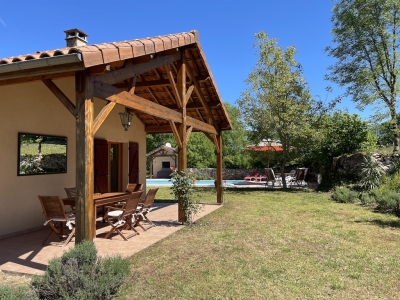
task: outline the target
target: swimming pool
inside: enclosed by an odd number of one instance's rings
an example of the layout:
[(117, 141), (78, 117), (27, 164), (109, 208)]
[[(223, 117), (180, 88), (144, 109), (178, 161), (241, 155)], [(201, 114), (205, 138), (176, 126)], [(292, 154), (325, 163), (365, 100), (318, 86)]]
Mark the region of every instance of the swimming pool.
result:
[[(146, 179), (146, 185), (149, 186), (171, 186), (172, 182), (168, 179)], [(224, 185), (244, 185), (249, 184), (249, 182), (244, 180), (224, 180)], [(195, 182), (195, 186), (215, 186), (214, 181), (215, 180), (198, 180)]]

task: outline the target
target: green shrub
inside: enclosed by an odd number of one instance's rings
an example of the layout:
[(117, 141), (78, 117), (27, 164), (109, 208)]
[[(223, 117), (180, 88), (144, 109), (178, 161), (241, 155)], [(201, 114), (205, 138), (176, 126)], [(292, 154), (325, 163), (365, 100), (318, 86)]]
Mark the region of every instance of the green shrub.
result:
[(362, 205), (371, 205), (376, 204), (376, 200), (374, 196), (367, 192), (363, 192), (365, 193), (361, 193), (359, 198), (361, 202)]
[(358, 197), (359, 193), (345, 186), (339, 186), (335, 188), (331, 196), (334, 201), (342, 203), (353, 203), (357, 201), (358, 201)]
[(31, 283), (32, 287), (40, 299), (109, 299), (116, 294), (119, 287), (130, 272), (128, 260), (118, 256), (102, 258), (98, 258), (96, 249), (93, 242), (84, 241), (67, 252), (65, 252), (61, 258), (56, 258), (51, 260), (45, 274), (40, 276), (34, 276)]
[(14, 288), (6, 286), (0, 286), (0, 299), (9, 300), (23, 300), (21, 299), (31, 300), (38, 299), (34, 294), (34, 292), (28, 287), (16, 287)]
[(378, 210), (383, 212), (387, 212), (395, 214), (396, 216), (400, 216), (400, 193), (399, 193), (395, 191), (383, 189), (378, 189), (380, 190), (374, 190), (373, 194), (374, 194), (376, 201)]
[(389, 175), (384, 176), (380, 185), (379, 189), (384, 190), (400, 192), (400, 173), (396, 172)]

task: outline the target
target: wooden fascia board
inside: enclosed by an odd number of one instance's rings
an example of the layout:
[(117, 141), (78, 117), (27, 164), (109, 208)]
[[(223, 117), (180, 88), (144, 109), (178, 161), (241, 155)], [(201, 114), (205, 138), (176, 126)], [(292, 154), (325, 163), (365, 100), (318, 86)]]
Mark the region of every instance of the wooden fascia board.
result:
[(76, 108), (75, 106), (63, 92), (56, 86), (52, 80), (48, 79), (42, 79), (42, 81), (47, 87), (56, 97), (71, 113), (76, 119), (77, 116)]
[[(170, 109), (166, 107), (143, 98), (136, 95), (131, 95), (129, 92), (123, 91), (117, 88), (101, 82), (95, 81), (94, 84), (94, 96), (106, 100), (114, 102), (135, 110), (154, 116), (167, 120), (170, 120), (176, 123), (182, 123), (182, 113)], [(187, 126), (191, 126), (201, 131), (216, 134), (216, 129), (211, 125), (190, 117), (186, 117), (187, 122)]]
[(177, 52), (171, 55), (157, 57), (146, 63), (128, 65), (123, 68), (113, 71), (103, 75), (96, 76), (94, 80), (112, 85), (123, 81), (138, 75), (142, 74), (162, 66), (168, 65), (180, 59), (181, 59), (181, 54), (178, 50)]

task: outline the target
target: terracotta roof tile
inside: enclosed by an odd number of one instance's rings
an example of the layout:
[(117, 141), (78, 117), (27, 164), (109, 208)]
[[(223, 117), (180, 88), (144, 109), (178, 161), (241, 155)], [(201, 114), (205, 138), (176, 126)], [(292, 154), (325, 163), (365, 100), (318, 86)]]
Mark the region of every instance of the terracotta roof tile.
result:
[(133, 40), (128, 42), (132, 47), (133, 53), (133, 57), (138, 57), (146, 54), (145, 51), (144, 44), (138, 40)]
[(0, 64), (10, 64), (10, 63), (56, 56), (74, 53), (82, 53), (84, 64), (87, 67), (141, 56), (151, 54), (178, 47), (196, 43), (198, 39), (198, 35), (196, 31), (190, 31), (192, 32), (181, 33), (142, 39), (127, 41), (110, 43), (89, 45), (77, 47), (52, 50), (39, 52), (32, 54), (0, 59)]

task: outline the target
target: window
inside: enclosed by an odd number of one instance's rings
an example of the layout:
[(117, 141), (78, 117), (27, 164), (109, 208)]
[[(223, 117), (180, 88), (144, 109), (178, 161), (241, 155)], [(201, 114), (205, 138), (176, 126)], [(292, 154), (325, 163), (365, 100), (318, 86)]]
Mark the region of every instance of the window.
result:
[(170, 169), (170, 162), (168, 161), (163, 161), (162, 164), (162, 169)]
[(28, 175), (51, 174), (62, 173), (67, 173), (67, 137), (57, 136), (51, 136), (38, 134), (18, 133), (18, 169), (17, 176)]

